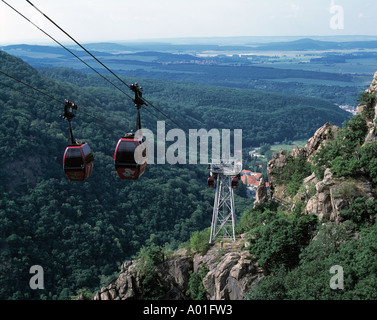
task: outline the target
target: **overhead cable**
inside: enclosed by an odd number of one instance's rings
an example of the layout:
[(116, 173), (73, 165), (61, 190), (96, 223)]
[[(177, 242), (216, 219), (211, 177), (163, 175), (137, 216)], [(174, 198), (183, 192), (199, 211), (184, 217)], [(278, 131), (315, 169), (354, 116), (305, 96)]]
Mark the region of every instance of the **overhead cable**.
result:
[[(32, 6), (40, 13), (53, 24), (80, 47), (82, 49), (87, 53), (99, 63), (107, 70), (126, 86), (130, 89), (132, 87), (125, 82), (109, 68), (97, 58), (74, 38), (43, 12), (30, 1), (26, 0), (31, 6)], [(175, 124), (179, 127), (186, 132), (188, 131), (185, 129), (179, 124), (165, 113), (144, 98), (142, 98), (145, 102), (153, 108), (160, 113), (166, 118)]]
[[(0, 70), (0, 73), (14, 80), (31, 89), (55, 101), (65, 106), (65, 102), (37, 88), (7, 73)], [(84, 111), (80, 107), (77, 111), (95, 120), (112, 128), (120, 131), (124, 130), (99, 118), (98, 117)], [(13, 88), (6, 84), (2, 83), (4, 85), (25, 95), (29, 97), (31, 97), (38, 101), (42, 103), (44, 103), (44, 102), (29, 95), (25, 93), (24, 93), (20, 90)]]
[(63, 48), (75, 57), (81, 62), (83, 63), (93, 71), (96, 73), (124, 94), (133, 101), (132, 97), (125, 92), (108, 79), (97, 71), (97, 70), (92, 67), (73, 52), (52, 36), (37, 25), (24, 15), (4, 0), (0, 0), (8, 6), (27, 21), (37, 28), (38, 29)]

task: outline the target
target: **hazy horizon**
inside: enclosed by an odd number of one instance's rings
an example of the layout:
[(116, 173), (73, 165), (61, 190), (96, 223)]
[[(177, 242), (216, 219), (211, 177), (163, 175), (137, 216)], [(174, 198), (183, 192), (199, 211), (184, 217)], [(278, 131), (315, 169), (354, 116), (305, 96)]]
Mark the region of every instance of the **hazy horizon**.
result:
[[(85, 43), (95, 42), (170, 41), (176, 39), (206, 39), (210, 41), (229, 38), (253, 37), (260, 40), (265, 37), (330, 37), (351, 36), (377, 37), (377, 32), (375, 28), (374, 14), (377, 10), (377, 2), (369, 0), (320, 0), (309, 3), (304, 0), (231, 0), (161, 0), (157, 1), (149, 0), (129, 1), (112, 0), (108, 1), (98, 0), (69, 0), (61, 1), (33, 0), (32, 3), (80, 42)], [(52, 43), (49, 38), (15, 12), (3, 2), (0, 2), (0, 44), (28, 43), (41, 44)], [(7, 0), (8, 3), (44, 30), (60, 41), (66, 43), (69, 39), (31, 6), (26, 2)]]
[[(353, 35), (331, 36), (318, 36), (316, 35), (298, 36), (291, 35), (293, 36), (254, 36), (210, 37), (212, 38), (204, 37), (195, 37), (159, 38), (145, 39), (100, 41), (83, 41), (82, 44), (92, 44), (107, 43), (123, 45), (130, 44), (146, 44), (150, 43), (155, 44), (159, 43), (164, 44), (181, 45), (188, 44), (186, 45), (194, 44), (199, 45), (203, 44), (214, 45), (233, 45), (260, 44), (278, 42), (287, 42), (305, 39), (309, 39), (321, 41), (338, 42), (367, 41), (377, 41), (377, 36), (365, 35)], [(41, 41), (34, 40), (1, 42), (0, 38), (0, 46), (19, 45), (35, 45), (60, 46), (51, 40)], [(71, 41), (62, 41), (61, 44), (75, 46)]]

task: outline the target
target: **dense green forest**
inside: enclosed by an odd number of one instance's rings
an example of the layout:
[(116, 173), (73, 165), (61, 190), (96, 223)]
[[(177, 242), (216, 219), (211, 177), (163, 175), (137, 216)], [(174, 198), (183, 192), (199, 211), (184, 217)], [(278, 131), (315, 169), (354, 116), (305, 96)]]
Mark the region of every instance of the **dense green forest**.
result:
[[(59, 99), (68, 99), (80, 106), (72, 123), (75, 136), (79, 140), (88, 142), (94, 152), (95, 164), (91, 177), (83, 183), (72, 183), (65, 178), (62, 168), (62, 156), (67, 143), (68, 130), (66, 121), (58, 117), (63, 111), (63, 106), (0, 74), (0, 103), (2, 110), (0, 117), (0, 193), (0, 299), (68, 299), (82, 288), (93, 289), (108, 283), (123, 261), (133, 256), (148, 239), (156, 245), (174, 247), (188, 239), (192, 233), (210, 225), (214, 190), (206, 189), (207, 165), (150, 165), (140, 180), (131, 183), (118, 180), (113, 163), (113, 154), (117, 140), (127, 131), (135, 127), (136, 115), (132, 101), (108, 86), (99, 77), (66, 69), (48, 69), (43, 75), (19, 59), (0, 51), (1, 70)], [(186, 128), (243, 128), (243, 146), (257, 146), (261, 143), (308, 137), (323, 123), (330, 121), (336, 124), (346, 119), (347, 113), (321, 100), (240, 89), (228, 89), (191, 84), (142, 79), (137, 79), (143, 87), (148, 99)], [(30, 275), (29, 270), (32, 265), (41, 265), (44, 270), (44, 290), (31, 290), (29, 285)], [(154, 131), (157, 119), (148, 112), (143, 112), (143, 125)], [(238, 192), (236, 196), (236, 210), (241, 213), (251, 202)], [(95, 115), (100, 121), (86, 115)], [(128, 83), (136, 79), (126, 79)]]

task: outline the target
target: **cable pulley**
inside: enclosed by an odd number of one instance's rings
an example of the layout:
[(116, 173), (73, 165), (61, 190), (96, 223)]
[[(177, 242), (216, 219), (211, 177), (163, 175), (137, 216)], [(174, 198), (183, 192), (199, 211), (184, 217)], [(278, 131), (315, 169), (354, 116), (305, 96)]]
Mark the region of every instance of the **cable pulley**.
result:
[(59, 116), (60, 117), (67, 120), (68, 122), (69, 129), (70, 139), (72, 145), (76, 145), (79, 143), (74, 139), (73, 135), (71, 123), (72, 119), (76, 116), (75, 115), (73, 112), (73, 110), (77, 110), (77, 105), (72, 102), (68, 100), (65, 100), (65, 102), (64, 113)]
[(140, 108), (144, 105), (148, 106), (147, 105), (143, 99), (142, 96), (143, 88), (136, 82), (135, 84), (131, 84), (130, 87), (130, 89), (134, 92), (135, 96), (135, 97), (133, 100), (134, 103), (137, 108), (137, 116), (136, 131), (139, 130), (141, 130), (141, 123)]

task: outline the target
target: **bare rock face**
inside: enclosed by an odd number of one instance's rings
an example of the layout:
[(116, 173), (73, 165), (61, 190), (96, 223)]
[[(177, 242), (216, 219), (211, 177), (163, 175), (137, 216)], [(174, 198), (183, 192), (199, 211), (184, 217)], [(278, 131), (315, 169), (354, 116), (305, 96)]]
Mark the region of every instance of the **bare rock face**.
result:
[[(312, 157), (327, 143), (335, 138), (338, 132), (339, 127), (327, 123), (316, 131), (312, 138), (309, 139), (303, 148), (294, 148), (290, 155), (287, 155), (282, 151), (274, 155), (268, 166), (268, 172), (272, 194), (272, 198), (280, 203), (287, 202), (291, 204), (286, 207), (293, 208), (296, 202), (305, 202), (305, 214), (312, 214), (318, 216), (319, 219), (338, 223), (345, 221), (340, 212), (349, 208), (351, 198), (357, 194), (359, 196), (364, 196), (370, 199), (374, 199), (371, 186), (365, 181), (358, 180), (351, 183), (343, 178), (334, 179), (329, 169), (325, 170), (323, 181), (318, 181), (314, 173), (302, 180), (304, 192), (299, 193), (291, 199), (285, 195), (286, 186), (277, 181), (277, 176), (273, 174), (284, 168), (289, 158), (303, 157), (307, 161), (311, 161)], [(366, 138), (366, 143), (377, 140), (374, 134), (374, 124), (370, 124), (370, 131)], [(371, 86), (368, 90), (377, 90), (377, 72), (375, 78)], [(351, 196), (345, 196), (351, 187), (355, 194)]]
[(313, 197), (310, 198), (305, 207), (305, 214), (315, 214), (320, 220), (324, 220), (336, 223), (338, 224), (344, 221), (344, 219), (340, 211), (349, 209), (350, 201), (352, 197), (362, 196), (369, 200), (375, 200), (374, 196), (372, 192), (372, 186), (371, 182), (366, 180), (364, 182), (363, 178), (356, 180), (348, 181), (343, 178), (334, 178), (329, 169), (326, 169), (323, 180), (315, 184), (316, 192)]
[(237, 252), (229, 252), (223, 255), (219, 261), (220, 262), (212, 261), (209, 265), (209, 271), (203, 280), (203, 285), (207, 292), (207, 298), (210, 300), (242, 300), (247, 290), (249, 283), (258, 278), (258, 267), (251, 262), (251, 254), (247, 251), (239, 251)]
[(315, 195), (309, 199), (305, 208), (305, 214), (313, 214), (319, 217), (320, 221), (321, 220), (326, 217), (329, 217), (332, 211), (331, 199), (330, 194), (330, 187), (334, 184), (330, 181), (332, 176), (330, 170), (326, 169), (324, 179), (315, 184), (316, 191)]
[[(377, 71), (374, 75), (372, 82), (369, 88), (364, 91), (367, 93), (373, 94), (377, 95)], [(366, 118), (367, 122), (369, 122), (373, 124), (373, 122), (377, 117), (377, 99), (375, 99), (375, 100), (371, 107), (374, 111), (370, 116), (370, 118)], [(360, 104), (357, 106), (357, 110), (358, 114), (362, 114), (362, 113), (365, 107), (366, 108), (365, 104)]]
[(211, 249), (204, 255), (196, 255), (193, 262), (194, 272), (198, 272), (203, 267), (209, 270), (203, 280), (203, 285), (205, 289), (208, 300), (242, 300), (255, 282), (254, 281), (263, 277), (263, 270), (257, 264), (251, 253), (247, 250), (242, 249), (247, 245), (241, 234), (241, 239), (235, 242), (224, 244), (223, 250), (216, 247)]
[(321, 146), (325, 145), (329, 141), (333, 140), (336, 136), (339, 129), (337, 126), (326, 123), (316, 131), (314, 135), (308, 140), (306, 144), (303, 148), (299, 148), (295, 147), (289, 155), (283, 150), (278, 153), (274, 154), (272, 158), (269, 162), (267, 166), (267, 172), (269, 179), (271, 194), (272, 198), (280, 199), (284, 199), (285, 195), (284, 188), (281, 187), (276, 174), (280, 170), (285, 167), (289, 158), (296, 158), (301, 157), (309, 161), (314, 154), (320, 150)]
[(168, 290), (164, 298), (170, 300), (184, 300), (188, 298), (185, 294), (188, 289), (188, 281), (190, 276), (189, 271), (193, 269), (192, 259), (186, 256), (185, 256), (169, 260), (157, 267), (157, 272), (159, 277), (162, 285), (166, 290)]
[[(372, 122), (368, 122), (367, 124), (368, 128), (368, 132), (365, 138), (365, 140), (364, 145), (377, 141), (377, 137), (375, 133), (375, 131), (376, 125)], [(376, 111), (377, 113), (377, 108)]]
[[(338, 126), (332, 125), (330, 123), (326, 123), (316, 131), (312, 137), (308, 140), (306, 144), (303, 148), (299, 148), (295, 147), (292, 151), (289, 156), (294, 157), (292, 158), (302, 157), (308, 160), (320, 149), (322, 145), (333, 139), (336, 135), (339, 128)], [(287, 162), (288, 156), (283, 150), (278, 153), (274, 154), (267, 167), (269, 175), (273, 174), (276, 169), (284, 167)]]
[(326, 123), (326, 124), (319, 128), (311, 138), (309, 139), (304, 147), (302, 152), (307, 159), (313, 156), (321, 147), (321, 146), (326, 144), (326, 142), (333, 139), (339, 129), (339, 127), (329, 124), (331, 123)]
[[(242, 300), (249, 289), (253, 281), (263, 276), (263, 272), (254, 261), (252, 256), (248, 250), (243, 250), (244, 244), (238, 240), (238, 242), (227, 243), (224, 248), (219, 248), (218, 243), (204, 255), (197, 254), (193, 256), (181, 255), (175, 258), (170, 259), (162, 263), (156, 267), (158, 277), (158, 281), (165, 293), (163, 300), (186, 300), (190, 298), (185, 294), (189, 288), (190, 272), (198, 272), (202, 267), (209, 271), (203, 279), (203, 285), (206, 291), (207, 299), (212, 300)], [(137, 269), (138, 261), (127, 261), (122, 266), (122, 271), (117, 280), (95, 294), (94, 300), (139, 300), (143, 299), (143, 293), (142, 282), (138, 275)]]
[(288, 157), (287, 156), (285, 151), (283, 150), (282, 150), (279, 152), (274, 154), (269, 162), (267, 166), (268, 173), (269, 175), (274, 173), (277, 169), (282, 168), (286, 165)]
[(374, 77), (370, 86), (367, 90), (371, 93), (377, 93), (377, 72), (375, 72)]
[[(192, 270), (192, 260), (189, 256), (184, 256), (168, 260), (157, 266), (156, 269), (160, 284), (164, 289), (165, 294), (164, 299), (171, 300), (182, 300), (187, 299), (185, 293), (188, 289), (189, 271)], [(141, 281), (138, 274), (137, 267), (139, 261), (127, 261), (122, 266), (123, 271), (115, 282), (103, 288), (95, 295), (94, 300), (138, 300), (143, 299), (143, 289)]]
[(137, 261), (126, 261), (122, 266), (123, 271), (115, 282), (111, 284), (106, 287), (101, 288), (101, 290), (94, 296), (93, 300), (123, 300), (136, 299), (141, 298), (142, 295), (140, 290), (141, 286), (137, 273), (135, 269), (137, 265)]
[(254, 207), (258, 206), (259, 205), (268, 201), (268, 194), (266, 184), (264, 178), (262, 177), (260, 181), (260, 185), (257, 187), (256, 194), (256, 199), (254, 203)]
[(365, 116), (365, 120), (367, 121), (368, 131), (367, 135), (366, 136), (364, 145), (372, 142), (377, 141), (376, 131), (377, 123), (375, 123), (377, 116), (377, 71), (374, 75), (374, 76), (373, 80), (369, 88), (364, 91), (367, 93), (374, 94), (376, 97), (373, 102), (371, 106), (366, 106), (365, 104), (361, 104), (357, 106), (357, 113), (362, 114), (365, 108), (371, 108), (370, 112), (365, 113), (369, 116)]
[(279, 183), (280, 182), (276, 180), (275, 175), (279, 170), (285, 166), (288, 160), (288, 156), (284, 150), (282, 150), (278, 153), (275, 153), (272, 157), (272, 159), (268, 162), (267, 167), (267, 173), (269, 178), (270, 190), (272, 199), (273, 198), (276, 192), (275, 188)]
[(299, 198), (303, 201), (307, 200), (311, 197), (314, 190), (316, 186), (319, 181), (316, 176), (314, 172), (311, 175), (303, 179), (303, 183), (304, 189), (305, 190), (303, 195), (299, 195)]

